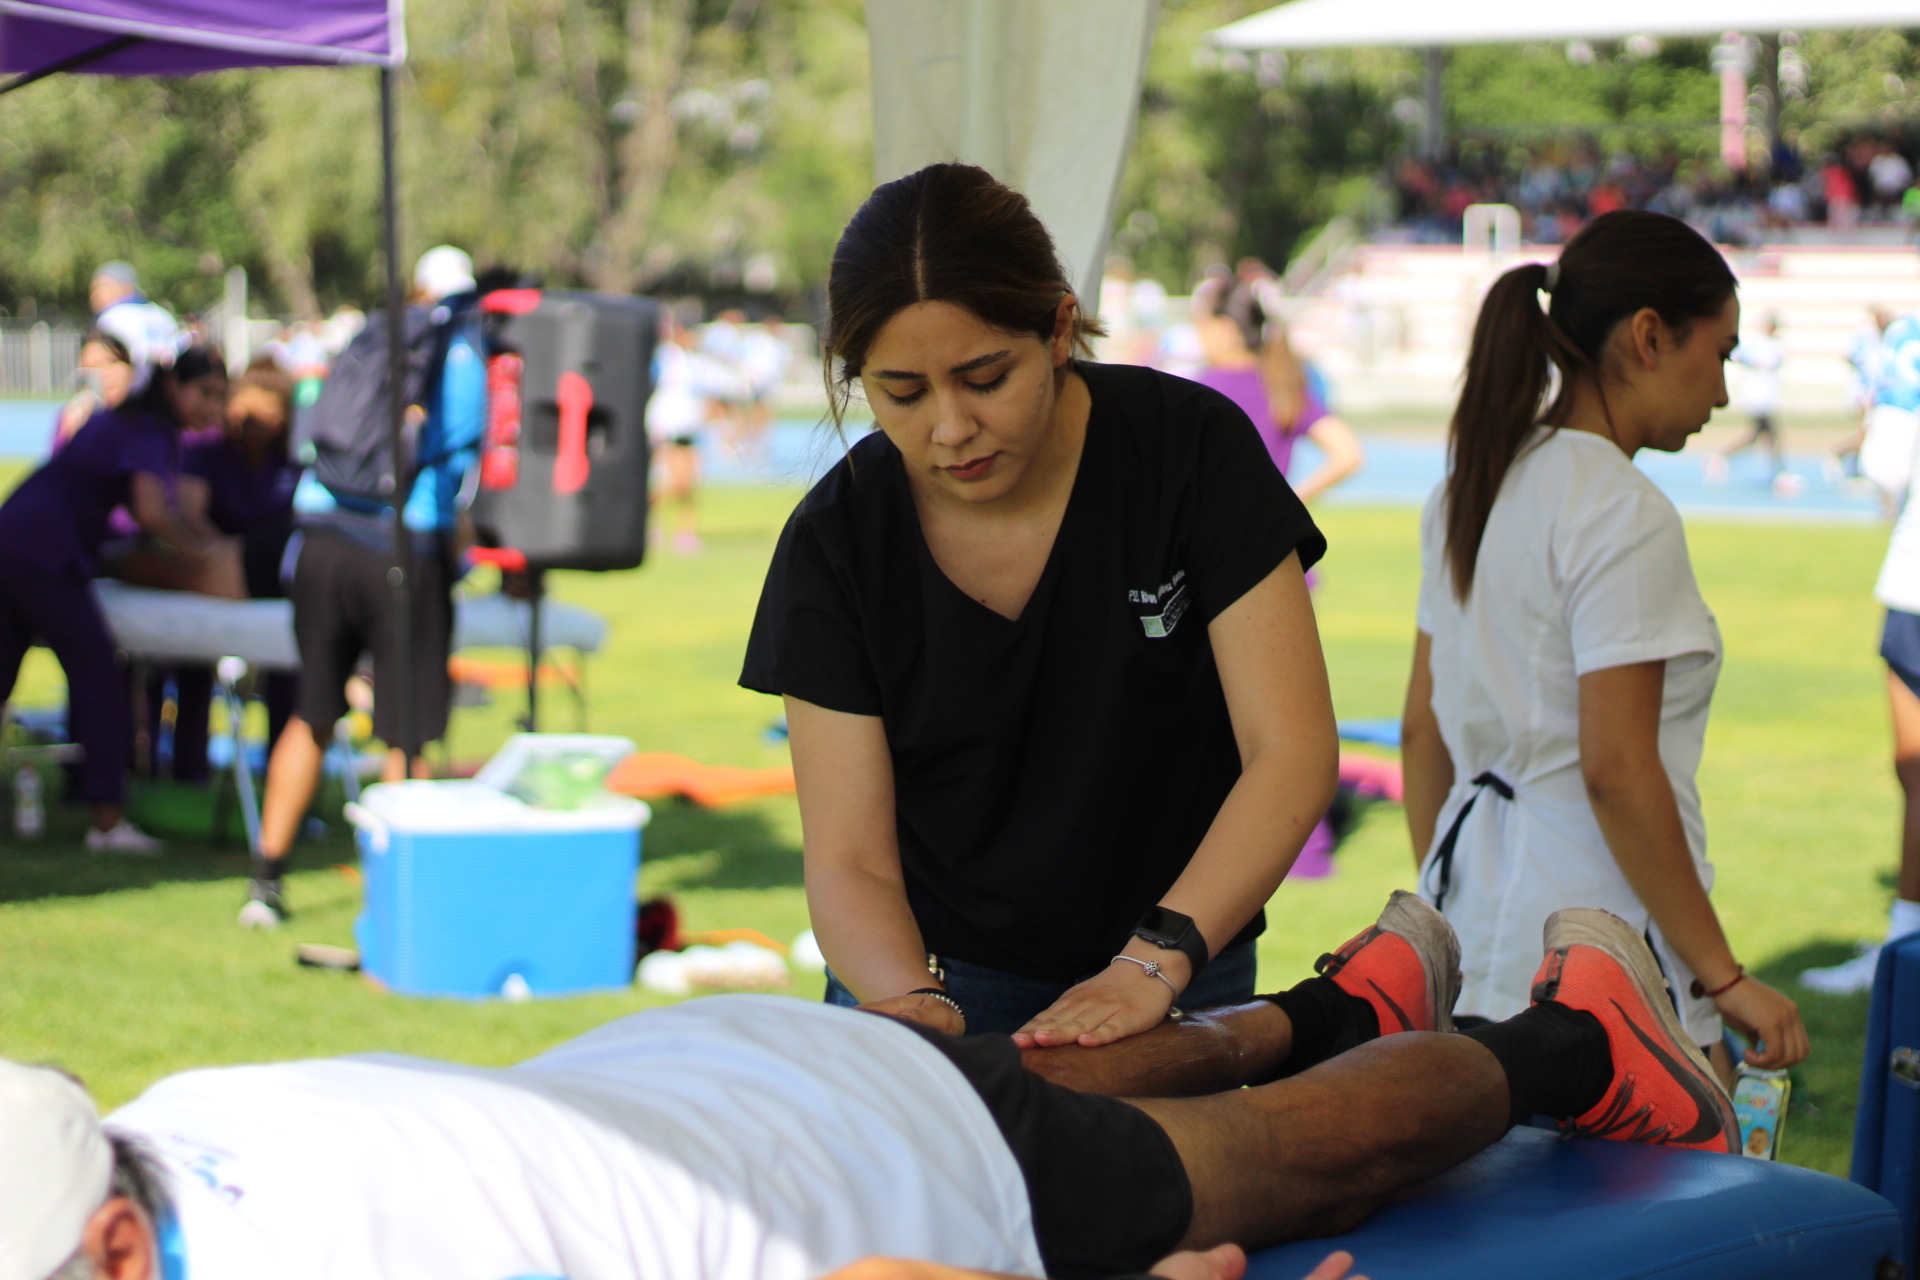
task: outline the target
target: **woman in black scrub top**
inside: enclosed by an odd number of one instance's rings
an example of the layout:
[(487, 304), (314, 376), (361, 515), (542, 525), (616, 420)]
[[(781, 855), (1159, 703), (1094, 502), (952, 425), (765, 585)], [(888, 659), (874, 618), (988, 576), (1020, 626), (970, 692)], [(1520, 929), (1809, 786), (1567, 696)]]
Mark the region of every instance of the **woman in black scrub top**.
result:
[(877, 425), (800, 503), (780, 538), (755, 619), (741, 684), (785, 697), (801, 809), (809, 912), (831, 971), (828, 1000), (884, 1010), (950, 1033), (1012, 1032), (1021, 1045), (1103, 1044), (1153, 1027), (1177, 1007), (1250, 999), (1263, 909), (1335, 792), (1338, 753), (1329, 690), (1304, 576), (1326, 544), (1240, 409), (1207, 387), (1147, 369), (1084, 360), (1095, 325), (1081, 314), (1048, 235), (1021, 196), (972, 166), (942, 164), (879, 187), (845, 229), (831, 265), (826, 371), (838, 418), (857, 383)]

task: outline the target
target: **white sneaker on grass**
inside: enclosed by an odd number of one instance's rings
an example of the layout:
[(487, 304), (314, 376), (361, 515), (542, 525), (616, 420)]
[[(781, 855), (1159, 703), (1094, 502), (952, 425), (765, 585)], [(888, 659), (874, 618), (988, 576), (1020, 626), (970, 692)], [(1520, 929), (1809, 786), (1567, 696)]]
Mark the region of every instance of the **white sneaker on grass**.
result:
[(1846, 995), (1863, 993), (1872, 989), (1881, 949), (1880, 944), (1862, 944), (1861, 952), (1854, 959), (1835, 966), (1808, 969), (1800, 974), (1799, 983), (1811, 989), (1828, 995)]
[(158, 856), (163, 850), (162, 842), (142, 831), (123, 817), (115, 826), (109, 829), (89, 828), (85, 836), (85, 847), (91, 852), (136, 856)]

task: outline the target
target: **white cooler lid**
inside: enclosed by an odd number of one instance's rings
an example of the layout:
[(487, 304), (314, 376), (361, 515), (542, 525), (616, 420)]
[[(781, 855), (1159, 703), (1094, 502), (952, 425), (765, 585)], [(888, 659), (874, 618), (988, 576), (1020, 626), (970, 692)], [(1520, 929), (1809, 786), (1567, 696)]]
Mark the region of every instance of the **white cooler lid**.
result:
[(541, 809), (476, 780), (411, 781), (370, 785), (357, 804), (348, 806), (347, 817), (357, 827), (415, 834), (639, 830), (650, 820), (650, 809), (644, 802), (621, 794), (603, 793), (577, 809)]

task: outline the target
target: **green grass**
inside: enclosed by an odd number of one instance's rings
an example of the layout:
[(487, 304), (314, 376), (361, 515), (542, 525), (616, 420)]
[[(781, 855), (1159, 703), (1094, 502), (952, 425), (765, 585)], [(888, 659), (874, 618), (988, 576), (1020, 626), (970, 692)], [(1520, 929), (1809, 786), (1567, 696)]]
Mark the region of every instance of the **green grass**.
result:
[[(487, 1063), (511, 1062), (619, 1014), (660, 1001), (637, 991), (516, 1005), (409, 999), (381, 994), (350, 978), (295, 968), (294, 941), (348, 942), (359, 889), (335, 867), (353, 858), (334, 801), (328, 836), (300, 846), (290, 891), (299, 916), (280, 936), (247, 935), (233, 926), (246, 868), (239, 848), (176, 845), (156, 863), (88, 858), (75, 847), (80, 816), (56, 810), (56, 836), (37, 846), (0, 846), (0, 1054), (59, 1061), (87, 1078), (107, 1106), (123, 1102), (159, 1076), (193, 1065), (382, 1049)], [(1729, 649), (1701, 778), (1719, 883), (1714, 892), (1740, 956), (1800, 1000), (1815, 1038), (1815, 1056), (1799, 1071), (1783, 1153), (1795, 1162), (1845, 1172), (1866, 1000), (1831, 1000), (1789, 986), (1799, 967), (1838, 960), (1883, 924), (1898, 816), (1870, 591), (1885, 533), (1866, 527), (1697, 523), (1689, 527), (1698, 574)], [(778, 705), (733, 684), (769, 549), (796, 494), (739, 487), (712, 491), (702, 514), (707, 553), (693, 559), (663, 555), (633, 574), (554, 576), (555, 594), (597, 608), (613, 623), (609, 647), (589, 664), (590, 728), (714, 762), (761, 766), (785, 759), (761, 738)], [(646, 837), (642, 891), (674, 893), (690, 928), (754, 927), (785, 941), (805, 927), (796, 807), (788, 797), (713, 812), (662, 804)], [(1339, 711), (1348, 718), (1397, 715), (1404, 687), (1418, 571), (1416, 512), (1330, 507), (1321, 514), (1333, 548), (1317, 599)], [(1340, 852), (1335, 877), (1286, 885), (1274, 900), (1261, 952), (1263, 986), (1285, 985), (1308, 973), (1313, 958), (1369, 921), (1387, 892), (1414, 879), (1400, 812), (1379, 806)], [(451, 748), (458, 759), (481, 758), (508, 733), (520, 702), (509, 692), (495, 706), (457, 712)], [(61, 677), (45, 653), (35, 652), (20, 688), (23, 706), (56, 701)], [(546, 702), (545, 728), (572, 727), (571, 703), (561, 695)], [(817, 997), (819, 978), (796, 974), (795, 994)]]

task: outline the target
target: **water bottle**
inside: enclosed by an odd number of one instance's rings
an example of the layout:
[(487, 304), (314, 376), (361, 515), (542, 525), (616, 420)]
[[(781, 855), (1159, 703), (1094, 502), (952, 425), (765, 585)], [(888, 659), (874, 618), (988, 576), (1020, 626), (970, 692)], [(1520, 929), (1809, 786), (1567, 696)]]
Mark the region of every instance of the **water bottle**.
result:
[(44, 833), (45, 821), (41, 780), (36, 769), (29, 765), (23, 765), (16, 770), (13, 786), (13, 827), (15, 836), (24, 839), (37, 839)]

